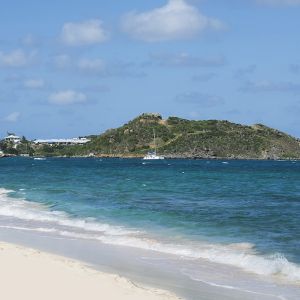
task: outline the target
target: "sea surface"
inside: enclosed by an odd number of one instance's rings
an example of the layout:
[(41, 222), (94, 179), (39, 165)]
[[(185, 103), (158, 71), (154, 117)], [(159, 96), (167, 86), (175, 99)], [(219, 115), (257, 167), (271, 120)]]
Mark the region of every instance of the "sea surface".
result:
[[(146, 250), (167, 256), (178, 257), (181, 265), (178, 272), (194, 281), (208, 282), (208, 275), (196, 268), (199, 261), (214, 264), (215, 273), (219, 266), (225, 275), (214, 279), (211, 272), (209, 278), (209, 284), (230, 289), (250, 288), (245, 283), (235, 286), (226, 281), (226, 270), (233, 270), (254, 276), (256, 280), (265, 280), (269, 285), (276, 284), (284, 288), (280, 295), (273, 291), (274, 299), (297, 299), (300, 285), (300, 161), (246, 161), (224, 160), (176, 160), (144, 161), (140, 159), (50, 158), (37, 160), (32, 158), (5, 158), (0, 160), (0, 228), (16, 230), (20, 232), (36, 232), (84, 241), (95, 241), (108, 245), (114, 245)], [(292, 290), (291, 297), (284, 292)]]

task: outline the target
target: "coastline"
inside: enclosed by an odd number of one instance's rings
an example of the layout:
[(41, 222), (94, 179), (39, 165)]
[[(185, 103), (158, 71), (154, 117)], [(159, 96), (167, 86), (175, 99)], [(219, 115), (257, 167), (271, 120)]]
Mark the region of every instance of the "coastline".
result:
[(145, 287), (136, 284), (125, 278), (115, 274), (104, 273), (91, 268), (83, 263), (72, 259), (43, 252), (29, 248), (8, 243), (0, 242), (0, 263), (1, 297), (8, 300), (23, 299), (70, 299), (74, 300), (87, 298), (92, 300), (102, 298), (114, 300), (124, 299), (137, 300), (141, 299), (150, 300), (172, 300), (181, 299), (170, 293), (157, 289)]
[[(291, 157), (285, 158), (271, 158), (249, 157), (216, 157), (210, 156), (206, 157), (177, 155), (179, 156), (171, 155), (164, 155), (165, 160), (201, 160), (216, 161), (220, 160), (237, 161), (287, 161), (285, 162), (292, 161), (300, 161), (300, 158), (295, 158)], [(31, 159), (38, 158), (70, 158), (93, 159), (142, 159), (146, 154), (133, 154), (129, 155), (123, 154), (98, 154), (93, 156), (87, 155), (79, 155), (65, 156), (55, 155), (39, 156), (41, 155), (28, 156), (20, 155), (6, 154), (0, 158), (27, 158)]]

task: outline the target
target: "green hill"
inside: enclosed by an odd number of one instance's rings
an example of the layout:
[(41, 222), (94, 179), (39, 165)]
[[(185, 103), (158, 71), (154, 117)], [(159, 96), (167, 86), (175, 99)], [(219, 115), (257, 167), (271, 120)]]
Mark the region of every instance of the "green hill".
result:
[(64, 146), (44, 147), (36, 150), (36, 154), (57, 155), (65, 155), (69, 156), (78, 155), (88, 155), (92, 153), (99, 156), (118, 156), (129, 157), (142, 156), (149, 151), (154, 148), (153, 130), (157, 137), (156, 141), (158, 153), (167, 157), (174, 158), (225, 158), (248, 159), (279, 159), (300, 158), (300, 145), (298, 140), (291, 136), (279, 131), (260, 124), (250, 126), (246, 126), (225, 121), (213, 120), (204, 120), (196, 121), (183, 119), (175, 117), (170, 117), (164, 121), (160, 114), (142, 114), (126, 124), (118, 128), (109, 130), (98, 136), (90, 136), (91, 140), (88, 144), (81, 146)]

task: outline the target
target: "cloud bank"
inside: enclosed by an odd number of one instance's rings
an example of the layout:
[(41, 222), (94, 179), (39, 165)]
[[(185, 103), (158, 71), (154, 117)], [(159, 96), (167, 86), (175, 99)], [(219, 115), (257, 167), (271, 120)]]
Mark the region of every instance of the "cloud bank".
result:
[(208, 17), (200, 13), (200, 11), (195, 7), (188, 4), (183, 0), (169, 0), (165, 6), (146, 12), (139, 13), (135, 12), (132, 12), (125, 15), (122, 21), (122, 29), (132, 37), (143, 41), (152, 42), (191, 38), (206, 30), (219, 30), (224, 28), (224, 24), (218, 19)]
[(9, 122), (17, 122), (21, 114), (20, 112), (12, 112), (11, 114), (7, 115), (4, 119), (4, 121)]
[(23, 50), (19, 49), (15, 50), (12, 50), (14, 51), (3, 53), (5, 52), (0, 51), (0, 67), (23, 67), (27, 65), (31, 62), (35, 55), (35, 53), (33, 52), (29, 53), (25, 53)]
[(61, 91), (54, 93), (49, 96), (49, 102), (53, 104), (62, 105), (68, 105), (82, 103), (87, 101), (87, 97), (85, 94), (71, 90), (64, 90), (66, 91)]
[(170, 53), (160, 53), (156, 54), (151, 54), (150, 57), (150, 61), (160, 66), (167, 67), (201, 67), (205, 68), (214, 67), (220, 67), (225, 65), (225, 58), (220, 56), (212, 57), (202, 57), (196, 56), (186, 53), (178, 53), (174, 54)]
[(175, 101), (178, 102), (185, 104), (189, 104), (200, 105), (204, 108), (208, 108), (221, 105), (224, 104), (224, 100), (220, 97), (216, 95), (214, 95), (198, 92), (187, 92), (185, 93), (179, 94), (175, 97)]
[(263, 92), (271, 92), (290, 93), (299, 93), (300, 91), (300, 83), (290, 82), (291, 81), (279, 82), (274, 82), (266, 80), (262, 80), (264, 81), (248, 81), (244, 84), (240, 90), (244, 92), (250, 92), (254, 93)]
[(39, 89), (44, 87), (45, 83), (43, 79), (28, 79), (26, 80), (25, 80), (23, 84), (25, 88), (34, 89)]
[(260, 4), (271, 5), (280, 5), (295, 6), (300, 5), (300, 0), (258, 0), (256, 1)]
[(104, 29), (102, 25), (102, 21), (97, 19), (88, 20), (83, 22), (77, 23), (64, 23), (61, 34), (61, 39), (64, 44), (68, 46), (80, 46), (91, 45), (99, 43), (106, 41), (108, 37), (108, 33)]
[(84, 58), (80, 59), (77, 65), (77, 66), (81, 71), (88, 72), (97, 73), (101, 73), (105, 72), (106, 67), (106, 63), (101, 59), (97, 58), (95, 59)]

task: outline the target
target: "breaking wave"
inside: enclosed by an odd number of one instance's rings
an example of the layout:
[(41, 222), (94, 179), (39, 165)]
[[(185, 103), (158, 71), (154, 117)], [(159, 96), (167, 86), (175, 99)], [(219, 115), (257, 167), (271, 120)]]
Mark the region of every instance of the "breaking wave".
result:
[(97, 240), (103, 243), (133, 247), (169, 254), (177, 255), (184, 259), (205, 259), (211, 262), (224, 264), (234, 266), (256, 274), (270, 276), (275, 276), (295, 284), (300, 283), (300, 266), (288, 261), (283, 254), (278, 253), (267, 256), (260, 255), (255, 252), (255, 245), (248, 243), (239, 243), (226, 245), (203, 242), (190, 242), (175, 243), (165, 242), (161, 240), (151, 238), (145, 232), (120, 226), (115, 226), (108, 224), (104, 224), (92, 219), (80, 219), (70, 217), (67, 213), (58, 211), (51, 211), (47, 206), (22, 199), (16, 199), (9, 196), (12, 191), (4, 189), (0, 189), (0, 217), (12, 218), (24, 222), (23, 226), (3, 224), (0, 228), (7, 228), (21, 230), (34, 231), (52, 234), (70, 238)]

